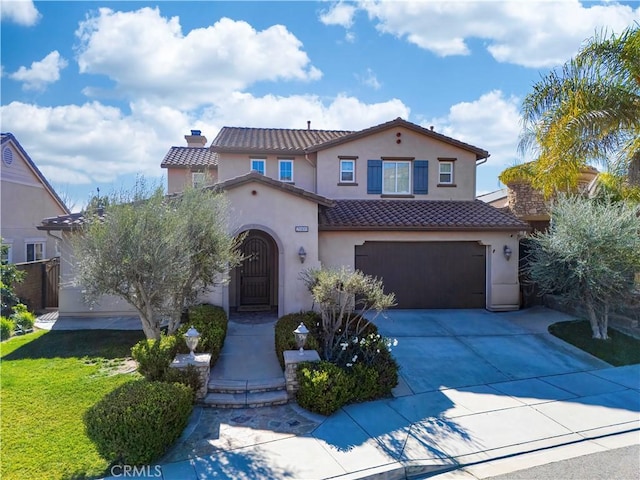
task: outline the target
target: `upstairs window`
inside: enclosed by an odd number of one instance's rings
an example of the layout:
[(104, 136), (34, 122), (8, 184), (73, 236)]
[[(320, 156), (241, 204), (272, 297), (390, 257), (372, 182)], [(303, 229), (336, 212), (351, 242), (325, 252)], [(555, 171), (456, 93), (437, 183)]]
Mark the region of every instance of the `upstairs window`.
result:
[(340, 183), (355, 183), (355, 160), (340, 160)]
[(444, 185), (452, 185), (454, 182), (454, 161), (439, 161), (439, 174), (438, 181), (439, 179), (439, 184)]
[(13, 263), (13, 256), (12, 254), (13, 246), (12, 242), (8, 241), (10, 242), (5, 241), (1, 246), (6, 247), (6, 251), (4, 250), (2, 251), (1, 260), (4, 262), (9, 263)]
[(206, 177), (204, 172), (192, 172), (192, 184), (193, 188), (200, 188), (204, 186), (206, 181)]
[(263, 175), (265, 175), (265, 159), (251, 159), (251, 171), (254, 171), (259, 173)]
[(43, 260), (45, 257), (45, 245), (44, 241), (26, 241), (26, 261), (31, 262)]
[(411, 162), (407, 161), (383, 161), (383, 194), (411, 194)]
[(294, 182), (293, 171), (293, 160), (279, 160), (279, 180), (283, 182)]

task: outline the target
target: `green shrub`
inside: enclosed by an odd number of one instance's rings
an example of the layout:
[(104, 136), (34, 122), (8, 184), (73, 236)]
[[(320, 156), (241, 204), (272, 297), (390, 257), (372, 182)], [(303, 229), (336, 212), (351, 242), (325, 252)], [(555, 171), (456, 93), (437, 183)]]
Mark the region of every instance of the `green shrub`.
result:
[(0, 340), (5, 340), (9, 338), (13, 335), (15, 328), (15, 323), (9, 318), (3, 316), (0, 319)]
[(297, 348), (293, 332), (302, 321), (310, 331), (305, 346), (305, 350), (319, 350), (319, 344), (316, 335), (320, 318), (316, 312), (311, 311), (289, 314), (282, 317), (276, 322), (275, 329), (275, 348), (277, 356), (283, 370), (284, 370), (284, 361), (283, 352), (286, 350), (296, 350)]
[(95, 444), (100, 455), (110, 462), (128, 465), (136, 465), (149, 464), (163, 454), (178, 438), (186, 426), (192, 409), (192, 392), (187, 386), (175, 383), (153, 382), (140, 380), (127, 383), (115, 389), (87, 411), (84, 416), (85, 427), (88, 436)]
[(185, 385), (191, 389), (193, 394), (192, 399), (195, 403), (197, 393), (202, 385), (202, 382), (198, 371), (194, 365), (187, 365), (187, 367), (179, 369), (175, 368), (169, 368), (166, 373), (163, 380), (168, 383), (179, 383)]
[(184, 335), (192, 325), (201, 335), (196, 351), (197, 352), (211, 353), (211, 366), (215, 365), (218, 359), (223, 346), (227, 331), (228, 321), (226, 314), (221, 307), (208, 304), (204, 304), (189, 308), (185, 321), (178, 330), (176, 334), (180, 339), (178, 343), (180, 353), (188, 353), (189, 351), (184, 340)]
[(138, 370), (148, 381), (163, 381), (178, 350), (178, 338), (175, 336), (168, 336), (162, 335), (159, 341), (147, 339), (141, 341), (132, 347), (131, 352), (132, 358), (138, 362)]
[(324, 415), (330, 415), (346, 404), (352, 399), (353, 383), (353, 377), (349, 375), (341, 368), (327, 361), (318, 362), (303, 362), (298, 366), (297, 377), (300, 386), (296, 397), (299, 405), (307, 410)]
[(23, 333), (32, 330), (36, 320), (36, 316), (31, 312), (28, 309), (24, 304), (20, 303), (13, 307), (14, 313), (10, 316), (14, 321), (17, 328)]

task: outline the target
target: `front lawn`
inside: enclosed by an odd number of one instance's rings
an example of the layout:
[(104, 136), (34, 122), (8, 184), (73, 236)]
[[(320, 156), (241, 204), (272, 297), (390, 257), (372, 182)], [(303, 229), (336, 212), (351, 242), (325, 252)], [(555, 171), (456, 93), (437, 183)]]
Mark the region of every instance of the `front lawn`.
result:
[(592, 338), (592, 333), (589, 321), (585, 320), (574, 320), (576, 321), (561, 322), (550, 325), (548, 330), (553, 335), (601, 359), (614, 366), (622, 366), (640, 363), (640, 340), (613, 329), (608, 329), (609, 340), (598, 340)]
[(9, 339), (1, 344), (0, 374), (0, 428), (1, 444), (0, 478), (7, 480), (30, 478), (47, 479), (80, 479), (105, 475), (108, 464), (98, 454), (94, 446), (84, 433), (83, 414), (92, 405), (99, 401), (104, 395), (125, 382), (139, 377), (137, 373), (129, 373), (132, 365), (125, 360), (134, 344), (145, 337), (142, 332), (94, 330), (90, 331), (42, 331)]

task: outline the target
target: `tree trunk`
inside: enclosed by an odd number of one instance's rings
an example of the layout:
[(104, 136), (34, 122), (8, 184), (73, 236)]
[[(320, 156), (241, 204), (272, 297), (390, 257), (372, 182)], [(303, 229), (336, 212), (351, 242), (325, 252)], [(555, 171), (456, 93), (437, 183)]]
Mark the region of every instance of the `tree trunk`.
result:
[(149, 305), (144, 310), (140, 312), (143, 330), (147, 339), (159, 340), (161, 336), (159, 327), (154, 319), (154, 314), (152, 309)]
[(592, 338), (597, 339), (601, 339), (601, 336), (597, 311), (594, 304), (588, 300), (586, 302), (586, 306), (592, 331)]
[(631, 160), (628, 171), (628, 181), (631, 186), (640, 186), (640, 151), (635, 153)]
[(604, 305), (602, 314), (599, 319), (598, 323), (599, 331), (599, 338), (604, 340), (608, 339), (608, 325), (609, 307), (608, 303)]

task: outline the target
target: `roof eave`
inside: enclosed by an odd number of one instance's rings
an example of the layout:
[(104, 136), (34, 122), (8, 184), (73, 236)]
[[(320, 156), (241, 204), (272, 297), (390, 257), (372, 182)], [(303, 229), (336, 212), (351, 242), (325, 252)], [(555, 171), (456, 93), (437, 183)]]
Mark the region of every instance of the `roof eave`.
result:
[(526, 226), (461, 226), (457, 227), (447, 226), (400, 226), (394, 225), (382, 226), (378, 225), (360, 226), (340, 226), (324, 225), (320, 224), (318, 227), (319, 231), (451, 231), (482, 232), (490, 231), (495, 232), (517, 232), (530, 231), (532, 227)]

